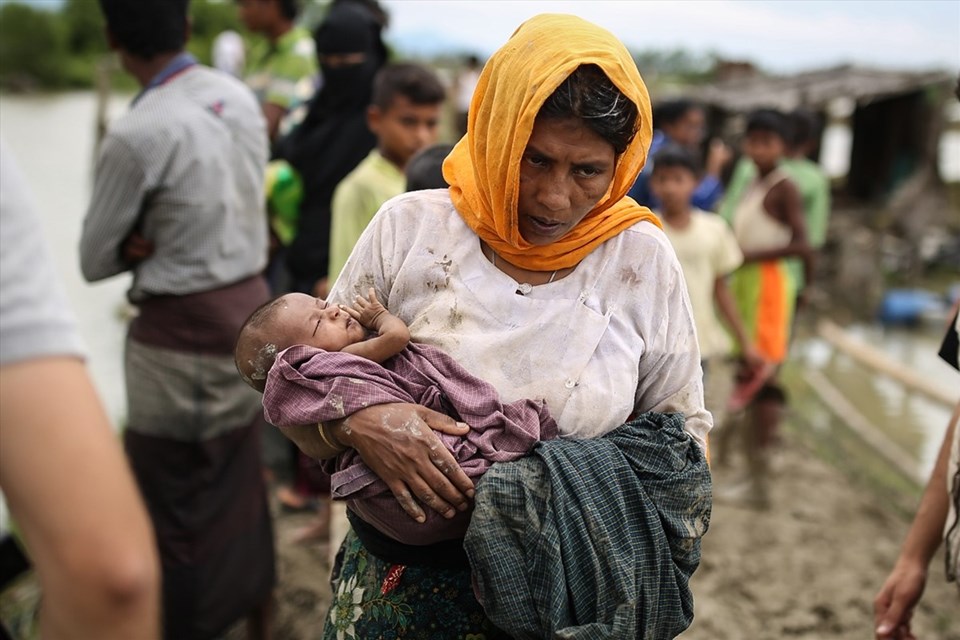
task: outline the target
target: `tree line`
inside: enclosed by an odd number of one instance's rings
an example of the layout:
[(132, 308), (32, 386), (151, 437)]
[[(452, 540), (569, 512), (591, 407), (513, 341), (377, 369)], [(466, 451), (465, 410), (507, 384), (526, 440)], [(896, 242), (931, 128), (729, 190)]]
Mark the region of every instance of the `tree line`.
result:
[[(60, 3), (49, 0), (7, 0), (0, 3), (0, 88), (11, 90), (45, 89), (56, 90), (92, 87), (96, 80), (96, 68), (109, 54), (102, 18), (97, 0), (66, 0)], [(712, 54), (698, 55), (679, 49), (668, 51), (642, 51), (633, 55), (648, 82), (678, 82), (683, 84), (703, 82), (712, 76), (718, 57)], [(250, 43), (256, 38), (242, 30), (234, 0), (191, 0), (192, 28), (188, 48), (202, 63), (210, 64), (212, 41), (225, 29), (238, 30)], [(305, 0), (304, 23), (311, 24), (318, 22), (328, 2), (324, 0)], [(111, 78), (112, 87), (135, 90), (134, 81), (123, 73), (114, 73)]]
[[(96, 66), (109, 54), (102, 18), (97, 0), (67, 0), (60, 4), (19, 0), (0, 4), (0, 87), (7, 89), (64, 89), (92, 87), (94, 83)], [(192, 30), (188, 48), (201, 62), (210, 63), (212, 40), (224, 29), (241, 30), (235, 3), (213, 0), (192, 0), (191, 5)], [(117, 86), (134, 85), (120, 74), (115, 79)]]

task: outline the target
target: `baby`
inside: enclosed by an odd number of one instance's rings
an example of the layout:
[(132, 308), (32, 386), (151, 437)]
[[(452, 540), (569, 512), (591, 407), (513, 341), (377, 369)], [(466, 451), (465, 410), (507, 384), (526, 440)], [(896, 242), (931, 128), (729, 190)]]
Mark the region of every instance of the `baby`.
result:
[[(493, 386), (470, 374), (447, 354), (431, 346), (411, 343), (407, 325), (383, 307), (371, 287), (367, 299), (357, 295), (354, 306), (333, 305), (304, 294), (287, 294), (261, 307), (252, 314), (241, 329), (235, 352), (236, 365), (245, 382), (262, 392), (265, 419), (280, 428), (338, 420), (370, 405), (393, 403), (418, 403), (467, 423), (472, 429), (464, 436), (436, 434), (474, 482), (495, 462), (514, 460), (528, 453), (537, 441), (557, 438), (557, 426), (542, 401), (523, 400), (502, 404)], [(355, 451), (348, 449), (323, 465), (332, 474), (331, 495), (336, 499), (346, 499), (353, 514), (392, 539), (408, 545), (425, 545), (462, 538), (469, 520), (469, 510), (447, 519), (427, 508), (425, 523), (417, 523), (404, 512), (385, 483), (366, 466)]]

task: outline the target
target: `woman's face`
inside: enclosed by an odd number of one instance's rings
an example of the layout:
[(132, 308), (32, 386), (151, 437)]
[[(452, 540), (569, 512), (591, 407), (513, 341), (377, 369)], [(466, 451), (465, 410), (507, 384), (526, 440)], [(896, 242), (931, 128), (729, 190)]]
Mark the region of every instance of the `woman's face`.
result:
[(521, 161), (518, 210), (520, 235), (532, 245), (548, 245), (562, 238), (586, 216), (605, 194), (614, 176), (616, 157), (613, 146), (588, 127), (579, 118), (537, 118)]

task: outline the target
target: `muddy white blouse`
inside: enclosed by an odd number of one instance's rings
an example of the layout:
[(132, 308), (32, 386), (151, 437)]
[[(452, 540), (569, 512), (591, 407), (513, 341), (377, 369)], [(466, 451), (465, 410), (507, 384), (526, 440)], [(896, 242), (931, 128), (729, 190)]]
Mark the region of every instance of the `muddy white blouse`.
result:
[(703, 406), (699, 351), (686, 289), (677, 259), (661, 229), (644, 220), (608, 240), (583, 259), (567, 277), (532, 287), (513, 279), (494, 266), (482, 253), (479, 239), (456, 212), (446, 189), (401, 195), (385, 203), (359, 241), (331, 293), (330, 301), (346, 304), (372, 286), (387, 308), (408, 324), (413, 341), (437, 346), (450, 354), (469, 371), (493, 384), (505, 402), (526, 398), (544, 399), (563, 437), (590, 438), (610, 432), (634, 415), (645, 411), (676, 412), (686, 415), (685, 430), (703, 446), (712, 421)]

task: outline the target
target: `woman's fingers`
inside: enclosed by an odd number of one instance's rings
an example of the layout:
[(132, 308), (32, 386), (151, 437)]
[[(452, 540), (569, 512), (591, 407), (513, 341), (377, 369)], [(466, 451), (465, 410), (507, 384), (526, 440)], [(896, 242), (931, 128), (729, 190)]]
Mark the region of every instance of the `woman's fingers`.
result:
[(424, 512), (413, 498), (411, 493), (405, 484), (399, 481), (396, 481), (392, 483), (388, 483), (388, 486), (400, 505), (412, 518), (421, 523), (425, 522), (426, 517)]
[(431, 485), (429, 480), (423, 477), (420, 477), (413, 480), (409, 486), (411, 492), (418, 502), (445, 517), (450, 518), (455, 515), (456, 509), (446, 500), (440, 497), (439, 492), (434, 490)]
[[(474, 484), (464, 472), (453, 456), (439, 441), (439, 437), (430, 432), (437, 440), (435, 448), (431, 449), (431, 461), (443, 478), (436, 487), (442, 496), (451, 501), (459, 507), (462, 501), (465, 507), (465, 501), (457, 500), (455, 496), (465, 495), (471, 499), (474, 494)], [(470, 430), (469, 426), (462, 422), (458, 422), (443, 414), (424, 407), (417, 407), (421, 418), (431, 429), (453, 435), (463, 436)]]
[[(430, 509), (447, 518), (453, 517), (457, 510), (439, 495), (443, 488), (440, 482), (417, 476), (404, 481), (398, 479), (388, 483), (389, 487), (394, 494), (402, 508), (413, 518), (419, 522), (424, 522), (426, 518), (422, 506)], [(457, 506), (462, 512), (468, 506), (461, 496), (462, 505)]]
[[(467, 498), (472, 496), (473, 484), (460, 467), (456, 460), (432, 430), (428, 428), (423, 430), (423, 435), (428, 443), (428, 451), (424, 457), (417, 456), (417, 475), (409, 484), (411, 489), (424, 505), (447, 517), (452, 517), (455, 508), (464, 511), (469, 507)], [(429, 427), (425, 420), (425, 426)]]

